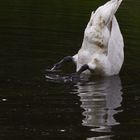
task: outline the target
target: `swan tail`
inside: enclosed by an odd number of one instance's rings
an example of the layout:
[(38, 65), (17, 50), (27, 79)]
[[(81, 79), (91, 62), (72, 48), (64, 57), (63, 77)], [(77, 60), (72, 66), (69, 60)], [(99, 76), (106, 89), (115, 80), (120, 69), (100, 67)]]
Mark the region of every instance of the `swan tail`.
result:
[(95, 25), (99, 24), (98, 25), (102, 24), (102, 26), (105, 26), (111, 22), (113, 17), (120, 5), (122, 1), (123, 0), (110, 0), (110, 1), (103, 5), (98, 8), (92, 16), (93, 16), (92, 18), (94, 22)]

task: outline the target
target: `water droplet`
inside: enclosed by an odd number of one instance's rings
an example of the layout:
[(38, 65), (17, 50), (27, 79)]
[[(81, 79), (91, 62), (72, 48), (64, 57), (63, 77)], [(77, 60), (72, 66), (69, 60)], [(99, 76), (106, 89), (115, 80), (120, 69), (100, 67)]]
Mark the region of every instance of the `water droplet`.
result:
[(67, 130), (62, 130), (64, 129), (60, 130), (60, 132), (65, 132)]
[(8, 100), (4, 98), (4, 99), (1, 100), (4, 102), (6, 102)]

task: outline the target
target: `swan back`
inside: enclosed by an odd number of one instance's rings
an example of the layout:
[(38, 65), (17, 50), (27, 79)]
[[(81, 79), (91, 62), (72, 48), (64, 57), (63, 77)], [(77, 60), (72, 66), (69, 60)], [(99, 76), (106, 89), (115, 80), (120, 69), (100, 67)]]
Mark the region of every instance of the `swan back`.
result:
[(123, 61), (124, 57), (123, 50), (124, 43), (123, 45), (123, 38), (117, 21), (114, 14), (115, 14), (120, 5), (122, 1), (123, 0), (111, 0), (105, 4), (104, 5), (99, 7), (95, 12), (92, 12), (91, 17), (85, 30), (84, 35), (82, 46), (78, 53), (77, 66), (77, 71), (79, 70), (82, 65), (87, 64), (89, 65), (90, 70), (93, 70), (95, 74), (96, 72), (103, 73), (103, 75), (114, 75), (118, 74), (121, 68)]

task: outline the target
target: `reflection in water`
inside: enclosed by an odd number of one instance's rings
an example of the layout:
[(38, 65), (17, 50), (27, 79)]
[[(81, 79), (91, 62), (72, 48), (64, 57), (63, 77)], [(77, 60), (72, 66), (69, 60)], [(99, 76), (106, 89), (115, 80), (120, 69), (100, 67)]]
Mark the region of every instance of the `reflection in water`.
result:
[(110, 140), (111, 136), (101, 136), (97, 137), (87, 138), (87, 140)]
[(114, 76), (112, 77), (108, 77), (98, 80), (97, 80), (94, 82), (87, 83), (78, 85), (78, 94), (80, 97), (80, 101), (82, 102), (81, 106), (84, 110), (83, 114), (84, 118), (82, 124), (84, 126), (86, 126), (91, 127), (91, 131), (100, 132), (111, 132), (111, 126), (119, 124), (120, 123), (116, 121), (114, 117), (114, 115), (121, 111), (122, 110), (116, 109), (121, 106), (122, 98), (122, 93), (121, 88), (122, 90), (121, 81), (119, 77), (120, 76)]

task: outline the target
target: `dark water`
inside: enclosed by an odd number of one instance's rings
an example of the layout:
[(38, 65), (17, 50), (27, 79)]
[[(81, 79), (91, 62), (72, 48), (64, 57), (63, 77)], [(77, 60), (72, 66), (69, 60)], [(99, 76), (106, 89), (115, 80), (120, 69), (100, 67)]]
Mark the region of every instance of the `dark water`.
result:
[[(96, 78), (88, 82), (68, 83), (69, 84), (59, 83), (47, 82), (45, 78), (45, 69), (62, 58), (63, 56), (75, 54), (80, 47), (82, 41), (84, 28), (86, 27), (91, 11), (96, 9), (100, 5), (106, 2), (106, 0), (70, 0), (42, 0), (38, 1), (34, 0), (12, 0), (2, 0), (0, 7), (0, 139), (31, 139), (39, 140), (43, 139), (86, 140), (117, 140), (115, 139), (124, 140), (140, 140), (140, 94), (140, 60), (139, 56), (140, 52), (140, 14), (140, 1), (136, 0), (124, 0), (117, 14), (117, 15), (124, 38), (125, 42), (125, 61), (120, 76), (116, 76), (105, 78)], [(63, 70), (67, 72), (72, 72), (74, 68), (69, 65)]]

